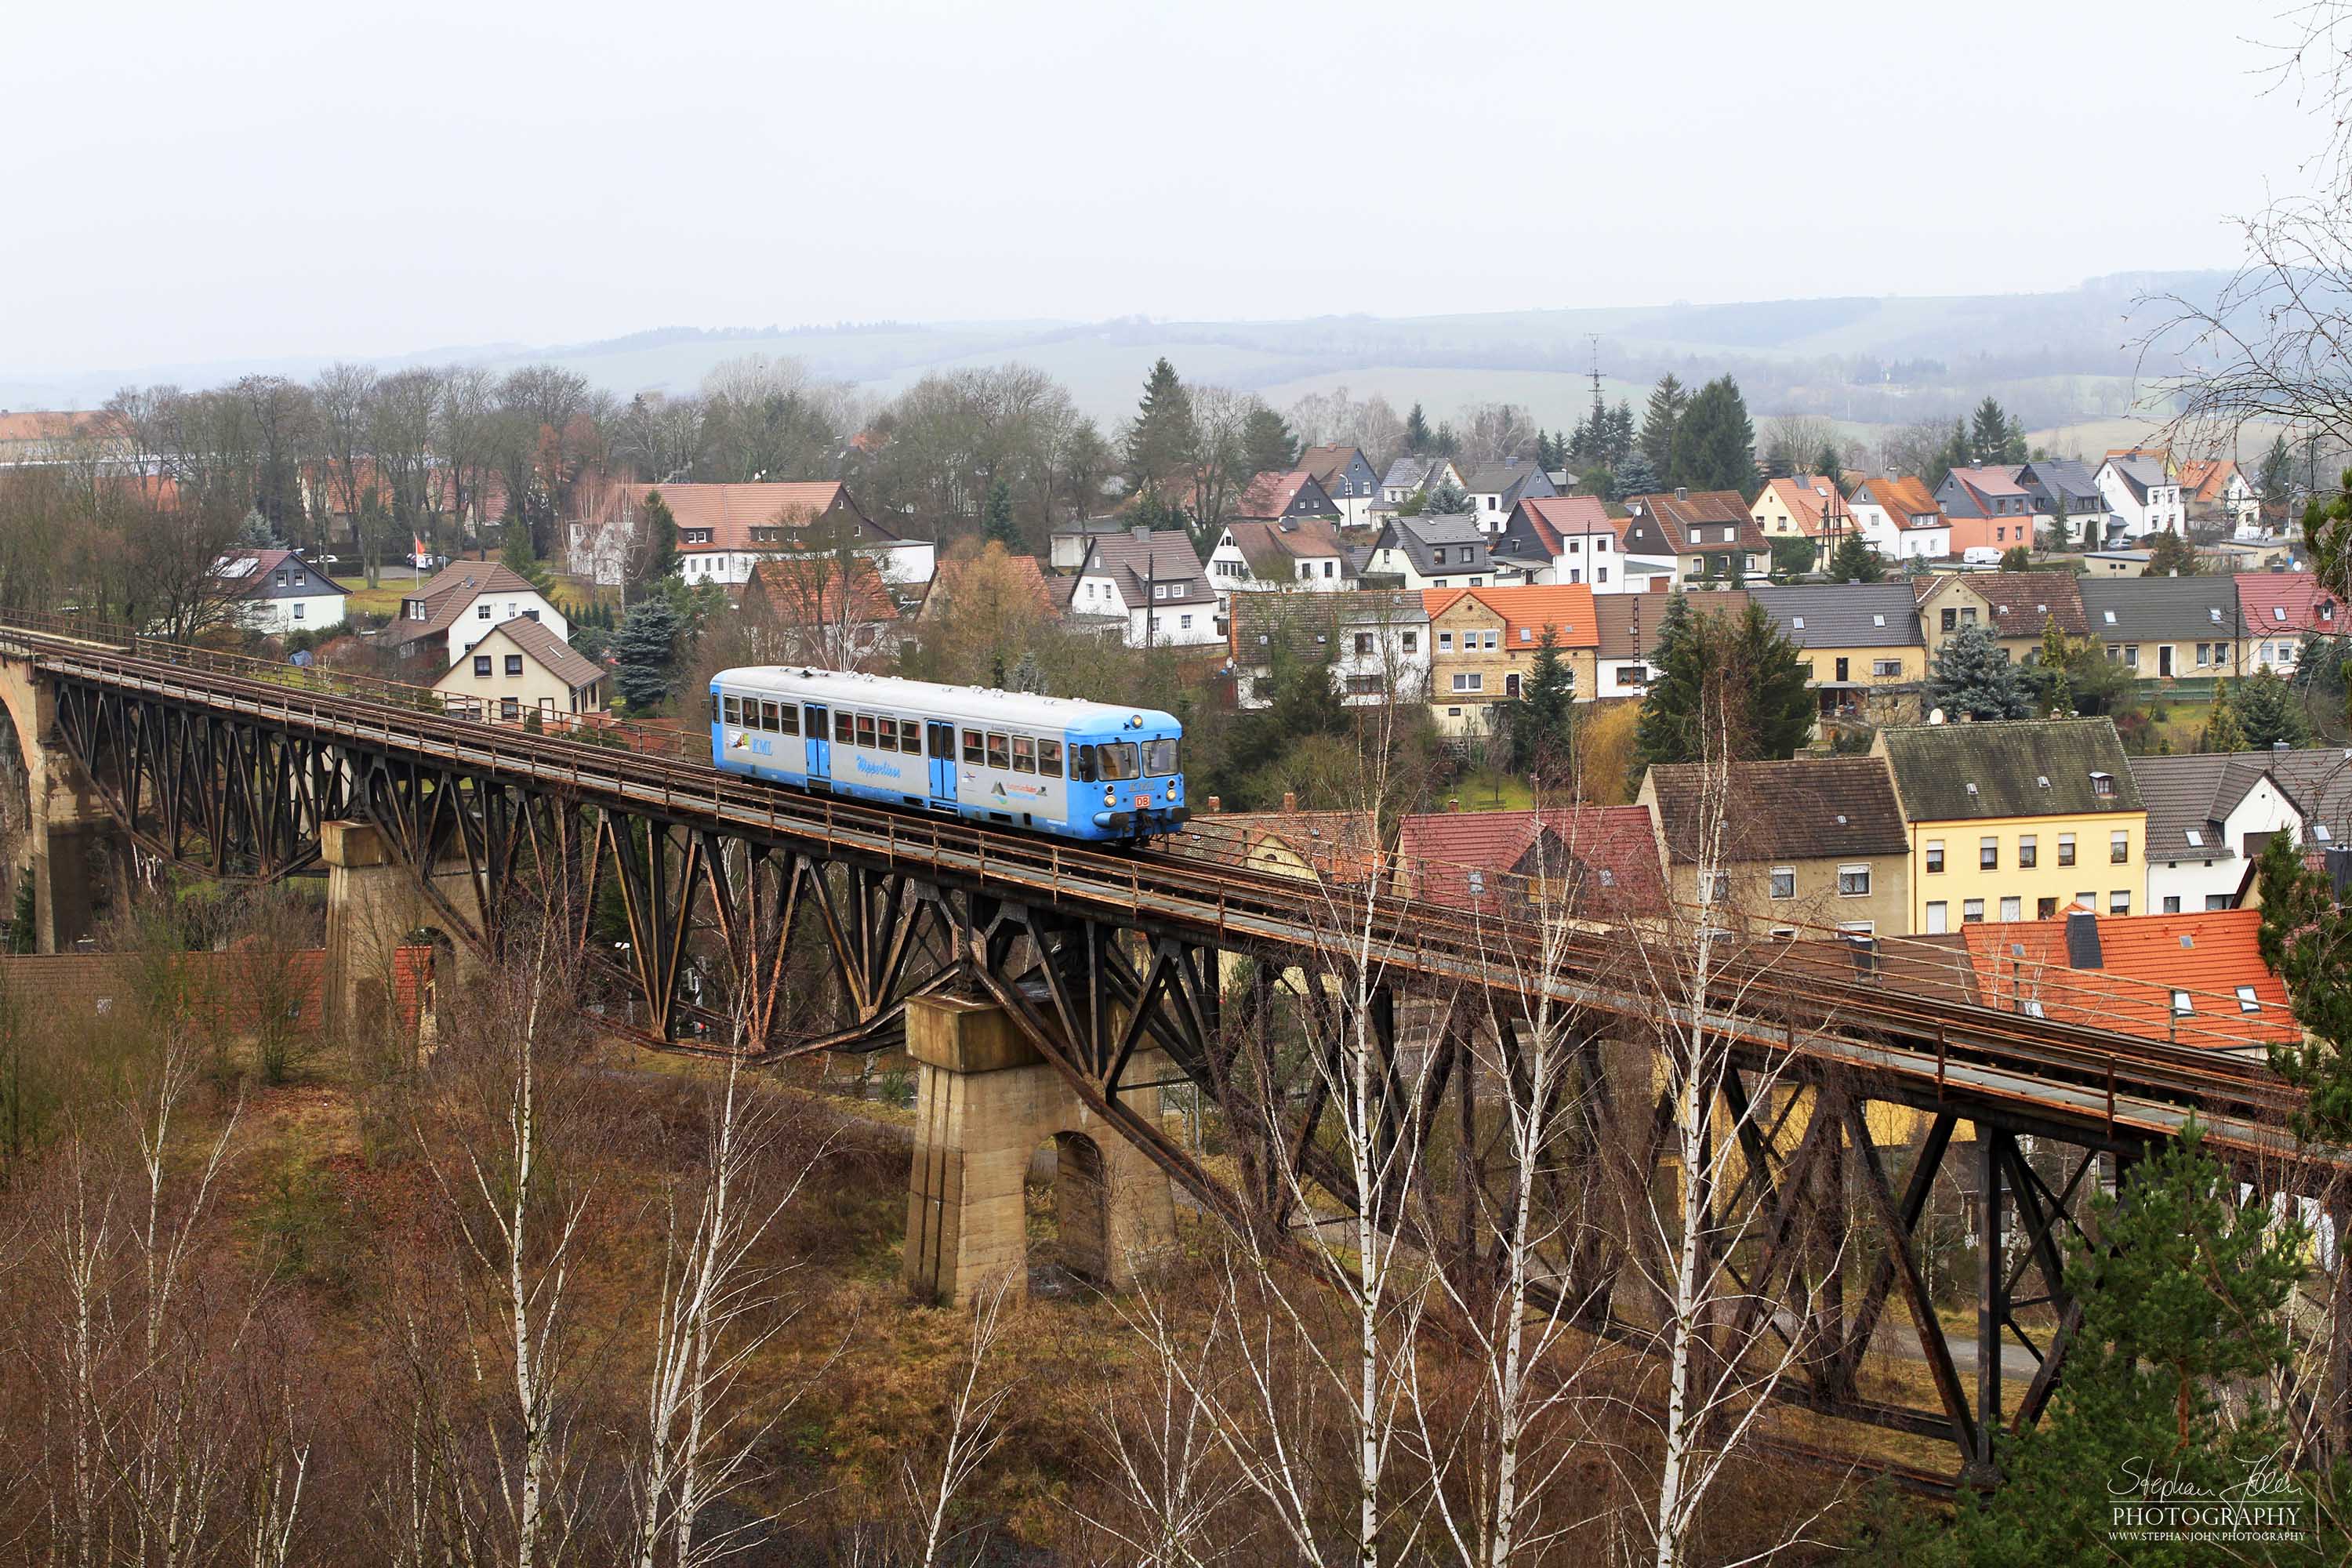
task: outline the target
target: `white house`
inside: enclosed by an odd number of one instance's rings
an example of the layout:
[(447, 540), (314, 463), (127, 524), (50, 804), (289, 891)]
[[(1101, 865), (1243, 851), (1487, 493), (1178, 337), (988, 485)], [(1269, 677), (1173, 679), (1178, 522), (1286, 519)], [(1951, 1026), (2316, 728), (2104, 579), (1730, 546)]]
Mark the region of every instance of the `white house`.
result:
[(572, 574), (608, 586), (621, 582), (632, 552), (643, 549), (643, 516), (647, 497), (657, 491), (675, 522), (680, 576), (689, 584), (741, 584), (749, 580), (755, 562), (846, 542), (872, 560), (883, 579), (896, 588), (928, 584), (936, 568), (936, 547), (931, 541), (902, 539), (868, 517), (838, 480), (740, 483), (622, 484), (604, 487), (593, 495), (582, 518), (571, 525), (566, 564)]
[(2148, 809), (2146, 840), (2147, 908), (2150, 913), (2177, 913), (2232, 908), (2250, 865), (2273, 833), (2302, 833), (2305, 822), (2302, 808), (2272, 769), (2276, 753), (2257, 752), (2132, 757), (2129, 761), (2135, 784)]
[(214, 573), (223, 583), (230, 613), (240, 626), (266, 634), (281, 635), (299, 630), (320, 630), (342, 626), (346, 613), (346, 590), (290, 550), (274, 549), (236, 549), (215, 562)]
[(1227, 609), (1234, 592), (1294, 591), (1339, 592), (1357, 585), (1347, 546), (1328, 519), (1312, 517), (1271, 521), (1243, 520), (1227, 524), (1205, 564), (1213, 585)]
[(1347, 706), (1426, 701), (1431, 664), (1429, 614), (1420, 592), (1371, 591), (1313, 596), (1257, 595), (1234, 601), (1230, 641), (1236, 702), (1243, 708), (1265, 708), (1272, 700), (1271, 679), (1276, 658), (1284, 652), (1302, 660), (1328, 663)]
[(1471, 502), (1471, 514), (1489, 538), (1498, 535), (1520, 500), (1532, 497), (1549, 497), (1557, 493), (1547, 471), (1529, 460), (1507, 460), (1471, 464), (1464, 474), (1463, 488)]
[(1363, 570), (1368, 576), (1394, 576), (1406, 590), (1485, 586), (1494, 583), (1496, 568), (1489, 553), (1486, 533), (1468, 513), (1392, 518), (1384, 524)]
[(2182, 486), (2166, 460), (2151, 455), (2120, 454), (2107, 458), (2097, 471), (2096, 481), (2102, 497), (2116, 522), (2107, 543), (2121, 540), (2140, 540), (2168, 530), (2186, 536), (2187, 519)]
[(2180, 463), (2179, 478), (2187, 513), (2191, 521), (2222, 523), (2237, 538), (2258, 534), (2261, 531), (2261, 504), (2256, 491), (2233, 459), (2190, 459)]
[(1939, 560), (1950, 555), (1951, 525), (1922, 481), (1915, 477), (1866, 479), (1847, 504), (1855, 528), (1876, 552), (1891, 560)]
[(1126, 533), (1089, 535), (1076, 573), (1055, 583), (1060, 607), (1077, 623), (1114, 624), (1129, 647), (1188, 647), (1223, 642), (1219, 597), (1194, 551), (1189, 535), (1181, 530), (1153, 531), (1139, 527)]
[(1389, 511), (1411, 499), (1414, 494), (1433, 492), (1446, 484), (1463, 489), (1463, 473), (1450, 458), (1408, 456), (1396, 459), (1381, 481), (1378, 508)]
[(569, 642), (569, 621), (530, 582), (499, 562), (457, 561), (402, 600), (399, 616), (380, 634), (403, 661), (427, 664), (436, 679), (502, 622), (519, 617), (539, 622), (560, 639)]
[(1660, 566), (1648, 573), (1633, 571), (1622, 549), (1619, 524), (1596, 498), (1557, 496), (1522, 499), (1489, 549), (1498, 569), (1516, 568), (1529, 584), (1588, 584), (1596, 595), (1644, 591), (1653, 575), (1672, 580), (1672, 567)]

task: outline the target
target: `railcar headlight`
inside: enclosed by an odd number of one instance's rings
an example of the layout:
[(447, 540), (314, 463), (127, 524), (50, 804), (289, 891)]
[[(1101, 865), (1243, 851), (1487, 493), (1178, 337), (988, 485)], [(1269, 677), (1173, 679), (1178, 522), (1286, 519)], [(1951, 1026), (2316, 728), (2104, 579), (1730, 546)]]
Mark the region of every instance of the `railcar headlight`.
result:
[(1104, 804), (1107, 807), (1115, 805), (1116, 793), (1115, 788), (1109, 785), (1106, 785), (1103, 798)]
[(1175, 783), (1172, 779), (1166, 784), (1165, 793), (1167, 798), (1171, 801), (1175, 798), (1177, 792), (1177, 787)]

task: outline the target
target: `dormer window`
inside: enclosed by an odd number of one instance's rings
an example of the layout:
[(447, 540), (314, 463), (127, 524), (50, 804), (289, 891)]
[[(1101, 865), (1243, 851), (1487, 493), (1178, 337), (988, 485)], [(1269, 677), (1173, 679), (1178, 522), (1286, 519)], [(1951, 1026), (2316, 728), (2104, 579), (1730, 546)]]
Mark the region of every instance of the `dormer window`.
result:
[(2090, 775), (2094, 795), (2102, 798), (2110, 798), (2116, 795), (2116, 783), (2112, 775), (2102, 772), (2093, 772)]

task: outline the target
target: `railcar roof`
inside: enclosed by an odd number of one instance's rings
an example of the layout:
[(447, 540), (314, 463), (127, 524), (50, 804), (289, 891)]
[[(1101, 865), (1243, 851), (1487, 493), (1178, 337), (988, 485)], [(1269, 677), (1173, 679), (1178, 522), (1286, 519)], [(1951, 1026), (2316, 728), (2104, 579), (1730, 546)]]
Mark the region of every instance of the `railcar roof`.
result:
[(986, 719), (1034, 728), (1127, 728), (1129, 720), (1139, 713), (1146, 729), (1174, 729), (1179, 721), (1164, 710), (1128, 708), (1087, 700), (797, 667), (740, 667), (720, 671), (713, 678), (711, 690), (753, 691), (827, 702)]

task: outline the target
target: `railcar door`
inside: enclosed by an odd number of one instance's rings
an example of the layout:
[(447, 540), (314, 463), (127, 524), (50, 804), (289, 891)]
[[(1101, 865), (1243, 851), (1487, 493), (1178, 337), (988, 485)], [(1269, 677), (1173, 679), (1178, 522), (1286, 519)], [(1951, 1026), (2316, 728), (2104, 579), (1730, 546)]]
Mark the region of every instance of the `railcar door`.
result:
[(956, 797), (956, 781), (957, 761), (955, 729), (952, 725), (933, 721), (927, 724), (927, 748), (930, 776), (930, 795), (933, 800), (953, 801)]
[(829, 751), (830, 745), (829, 717), (827, 704), (804, 704), (803, 716), (807, 776), (812, 786), (830, 789)]

